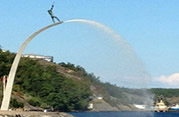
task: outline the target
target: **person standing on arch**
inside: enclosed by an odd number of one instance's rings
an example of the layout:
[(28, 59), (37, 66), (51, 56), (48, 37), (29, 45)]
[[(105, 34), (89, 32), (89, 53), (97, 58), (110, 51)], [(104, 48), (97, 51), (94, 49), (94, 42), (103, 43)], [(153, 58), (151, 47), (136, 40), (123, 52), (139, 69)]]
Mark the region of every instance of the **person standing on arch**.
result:
[(54, 16), (52, 11), (54, 7), (54, 6), (53, 4), (50, 10), (48, 10), (48, 12), (52, 19), (53, 23), (55, 23), (55, 19), (59, 21), (60, 22), (59, 18), (55, 16)]

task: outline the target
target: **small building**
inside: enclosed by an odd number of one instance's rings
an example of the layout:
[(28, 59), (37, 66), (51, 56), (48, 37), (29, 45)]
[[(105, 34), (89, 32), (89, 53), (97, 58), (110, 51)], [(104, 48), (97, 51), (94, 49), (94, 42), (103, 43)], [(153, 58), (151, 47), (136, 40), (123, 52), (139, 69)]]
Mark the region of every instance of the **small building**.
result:
[(2, 52), (7, 52), (7, 50), (2, 49)]
[(100, 96), (97, 97), (98, 100), (102, 100), (104, 98)]
[(93, 103), (89, 103), (88, 108), (89, 109), (93, 109)]
[(53, 56), (46, 56), (42, 55), (30, 54), (25, 54), (23, 55), (22, 56), (22, 57), (26, 57), (34, 59), (40, 59), (45, 60), (49, 62), (53, 62)]

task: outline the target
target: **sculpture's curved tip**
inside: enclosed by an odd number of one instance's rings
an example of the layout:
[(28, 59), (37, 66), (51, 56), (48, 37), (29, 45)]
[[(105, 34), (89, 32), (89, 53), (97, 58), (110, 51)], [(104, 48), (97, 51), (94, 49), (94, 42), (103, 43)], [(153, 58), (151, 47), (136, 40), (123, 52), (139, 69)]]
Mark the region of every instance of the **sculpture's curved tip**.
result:
[(65, 22), (62, 21), (58, 21), (58, 22), (54, 24), (61, 24)]

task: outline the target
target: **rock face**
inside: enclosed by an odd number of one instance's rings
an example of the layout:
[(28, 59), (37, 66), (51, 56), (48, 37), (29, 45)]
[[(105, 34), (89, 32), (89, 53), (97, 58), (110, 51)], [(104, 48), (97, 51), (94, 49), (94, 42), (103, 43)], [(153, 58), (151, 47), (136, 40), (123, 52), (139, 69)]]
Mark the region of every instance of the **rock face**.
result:
[(0, 111), (0, 117), (74, 117), (71, 115), (66, 113), (60, 112), (22, 112), (18, 111), (20, 112), (16, 111)]
[(93, 105), (94, 105), (92, 110), (90, 111), (97, 111), (95, 112), (104, 111), (120, 111), (115, 107), (113, 107), (102, 99), (93, 99)]

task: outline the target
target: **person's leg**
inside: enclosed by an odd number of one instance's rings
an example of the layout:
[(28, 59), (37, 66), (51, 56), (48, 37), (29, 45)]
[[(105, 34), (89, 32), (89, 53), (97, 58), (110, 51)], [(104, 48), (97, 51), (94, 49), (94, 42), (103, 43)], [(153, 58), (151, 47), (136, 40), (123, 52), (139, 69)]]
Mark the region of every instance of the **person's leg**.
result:
[(54, 17), (52, 17), (52, 20), (54, 24), (55, 22)]
[(58, 17), (54, 16), (54, 18), (55, 18), (59, 21), (60, 21)]

